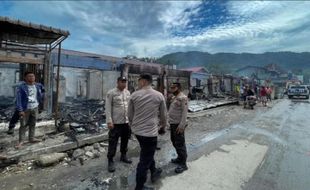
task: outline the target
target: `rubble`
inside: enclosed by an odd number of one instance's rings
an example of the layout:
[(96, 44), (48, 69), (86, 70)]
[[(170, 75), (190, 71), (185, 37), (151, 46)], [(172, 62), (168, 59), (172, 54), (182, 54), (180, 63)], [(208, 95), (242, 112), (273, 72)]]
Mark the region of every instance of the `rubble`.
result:
[(66, 157), (69, 156), (65, 153), (53, 153), (49, 154), (46, 154), (40, 155), (37, 161), (37, 163), (39, 166), (43, 166), (44, 167), (52, 165), (57, 163), (62, 160)]
[(75, 159), (76, 159), (81, 156), (84, 155), (85, 151), (82, 149), (77, 149), (75, 150), (74, 151), (72, 156), (74, 160)]
[(88, 146), (84, 147), (84, 150), (87, 152), (91, 152), (95, 149), (94, 148), (93, 146)]
[(95, 150), (99, 150), (100, 146), (100, 144), (99, 143), (95, 143), (93, 146), (93, 147)]
[(108, 147), (108, 143), (107, 143), (101, 142), (103, 143), (99, 143), (101, 147)]
[(5, 122), (5, 123), (9, 122), (9, 121), (14, 113), (15, 109), (14, 100), (14, 98), (10, 97), (5, 97), (1, 96), (0, 99), (1, 99), (0, 104), (0, 123)]
[(94, 158), (99, 158), (101, 155), (99, 151), (96, 150), (92, 153), (94, 154)]
[(105, 148), (101, 147), (97, 150), (101, 153), (102, 153), (106, 152)]
[(63, 120), (73, 123), (74, 122), (79, 124), (99, 122), (100, 124), (105, 123), (105, 122), (104, 101), (96, 100), (90, 100), (79, 98), (81, 99), (73, 99), (69, 100), (65, 103), (61, 103), (60, 106), (60, 112)]
[(96, 158), (98, 158), (107, 152), (105, 148), (101, 146), (101, 144), (106, 145), (105, 143), (94, 143), (93, 145), (89, 145), (82, 148), (75, 149), (73, 152), (71, 151), (68, 153), (71, 158), (67, 157), (63, 159), (70, 165), (73, 166), (78, 166), (80, 163), (81, 165), (85, 164), (85, 161), (88, 160)]
[(19, 162), (17, 162), (12, 165), (11, 166), (12, 162), (9, 166), (2, 168), (1, 167), (0, 173), (6, 175), (4, 174), (11, 173), (16, 173), (16, 174), (24, 172), (24, 171), (34, 169), (34, 162), (36, 161), (32, 160), (28, 160), (30, 161), (22, 162), (17, 163)]
[(87, 151), (85, 154), (87, 157), (92, 158), (94, 157), (94, 153), (90, 151)]
[(84, 165), (84, 161), (86, 160), (85, 157), (79, 157), (80, 164), (83, 165)]
[[(80, 143), (78, 139), (81, 134), (90, 134), (101, 133), (107, 129), (105, 122), (104, 101), (94, 100), (89, 100), (81, 98), (75, 99), (68, 99), (66, 102), (59, 105), (59, 112), (60, 114), (57, 129), (58, 132), (65, 132), (65, 135), (69, 137), (71, 141), (76, 142), (80, 147), (79, 143)], [(84, 150), (87, 152), (88, 150)]]
[(220, 106), (231, 104), (235, 104), (238, 103), (238, 100), (234, 98), (225, 97), (225, 98), (210, 101), (200, 100), (193, 100), (189, 101), (188, 106), (189, 111), (191, 112), (195, 112), (204, 110), (217, 107)]

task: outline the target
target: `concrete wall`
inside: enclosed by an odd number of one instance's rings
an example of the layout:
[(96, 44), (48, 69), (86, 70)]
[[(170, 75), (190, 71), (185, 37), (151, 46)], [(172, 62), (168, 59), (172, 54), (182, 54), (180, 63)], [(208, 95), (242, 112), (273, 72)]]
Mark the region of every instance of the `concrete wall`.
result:
[(233, 91), (232, 86), (232, 79), (228, 78), (224, 78), (224, 84), (225, 92), (228, 93)]
[[(60, 75), (59, 87), (58, 102), (65, 103), (66, 101), (66, 80), (64, 76), (62, 75)], [(56, 89), (57, 87), (56, 78), (54, 78), (53, 83), (54, 81), (53, 86), (53, 92), (55, 96), (56, 94)], [(57, 76), (55, 75), (54, 75), (55, 77)]]
[(0, 63), (0, 96), (9, 97), (15, 97), (15, 85), (19, 80), (19, 69), (18, 65), (14, 64), (15, 65), (9, 64)]
[[(78, 98), (78, 97), (90, 99), (105, 99), (106, 93), (111, 89), (115, 87), (117, 79), (120, 75), (120, 72), (114, 71), (104, 71), (91, 69), (73, 68), (65, 67), (61, 67), (60, 72), (61, 77), (60, 83), (59, 100), (60, 102), (64, 100), (63, 96), (67, 97)], [(54, 83), (54, 90), (56, 87), (56, 83)], [(56, 67), (54, 72), (56, 72)]]
[[(120, 75), (120, 72), (116, 71), (104, 71), (91, 69), (73, 68), (65, 67), (61, 67), (60, 72), (60, 79), (59, 100), (60, 102), (64, 101), (65, 97), (78, 98), (78, 97), (90, 99), (100, 99), (98, 100), (104, 99), (108, 91), (116, 86), (117, 79)], [(54, 84), (54, 92), (56, 88), (56, 81)], [(56, 67), (54, 72), (56, 74)]]
[(200, 81), (200, 86), (202, 86), (207, 87), (208, 83), (208, 81), (209, 75), (204, 73), (192, 73), (191, 76), (191, 86), (194, 87), (194, 86), (198, 87), (198, 85), (197, 81)]
[(87, 98), (90, 99), (102, 99), (103, 97), (103, 73), (102, 71), (90, 70), (89, 73), (88, 83), (87, 88), (88, 86), (87, 93)]
[[(65, 96), (67, 97), (71, 97), (75, 98), (80, 97), (87, 97), (87, 84), (89, 73), (88, 69), (82, 69), (65, 67), (61, 67), (60, 70), (60, 74), (63, 78), (64, 76), (65, 84), (66, 85), (62, 84), (63, 87), (64, 85), (66, 89)], [(56, 73), (56, 66), (55, 68), (54, 73)], [(56, 86), (54, 84), (54, 90)]]
[(102, 78), (102, 91), (103, 99), (105, 99), (107, 92), (111, 89), (116, 87), (117, 79), (121, 74), (120, 72), (116, 71), (103, 71)]

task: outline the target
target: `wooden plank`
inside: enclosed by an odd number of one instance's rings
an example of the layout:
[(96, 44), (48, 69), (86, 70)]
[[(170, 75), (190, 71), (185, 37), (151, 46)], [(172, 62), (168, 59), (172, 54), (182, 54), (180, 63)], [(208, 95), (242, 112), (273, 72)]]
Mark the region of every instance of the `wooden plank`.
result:
[(78, 138), (78, 143), (74, 141), (70, 142), (60, 143), (58, 145), (56, 141), (54, 145), (46, 146), (48, 147), (35, 148), (31, 150), (29, 146), (25, 149), (20, 151), (15, 154), (9, 155), (7, 155), (8, 160), (16, 160), (23, 161), (27, 160), (36, 159), (39, 155), (57, 152), (63, 152), (85, 146), (85, 145), (94, 144), (94, 143), (103, 141), (108, 139), (108, 132), (104, 132), (104, 133), (96, 135), (89, 136), (79, 139)]
[(1, 62), (12, 63), (16, 63), (33, 64), (44, 64), (44, 59), (40, 58), (35, 59), (35, 58), (20, 57), (6, 56), (0, 55), (0, 64)]

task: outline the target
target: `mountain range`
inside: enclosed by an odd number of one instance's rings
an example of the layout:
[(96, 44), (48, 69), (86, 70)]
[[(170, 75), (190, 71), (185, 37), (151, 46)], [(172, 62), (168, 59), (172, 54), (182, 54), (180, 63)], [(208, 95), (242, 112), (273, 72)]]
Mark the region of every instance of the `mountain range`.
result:
[(221, 53), (211, 54), (206, 52), (192, 51), (187, 52), (178, 52), (164, 55), (156, 61), (163, 64), (173, 65), (177, 65), (177, 68), (185, 68), (192, 67), (203, 66), (210, 70), (215, 69), (221, 70), (226, 73), (233, 72), (243, 67), (248, 66), (258, 66), (263, 67), (270, 64), (275, 64), (283, 69), (287, 71), (298, 72), (298, 74), (302, 74), (303, 71), (310, 71), (310, 52), (294, 53), (296, 52), (268, 52), (260, 54), (246, 53)]

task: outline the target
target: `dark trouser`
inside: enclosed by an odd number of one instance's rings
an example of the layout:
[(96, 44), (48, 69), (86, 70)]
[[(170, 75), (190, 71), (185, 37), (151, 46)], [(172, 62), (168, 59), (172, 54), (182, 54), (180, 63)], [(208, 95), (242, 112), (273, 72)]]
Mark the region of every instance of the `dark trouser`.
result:
[(180, 163), (186, 165), (187, 155), (187, 151), (185, 143), (185, 136), (184, 132), (180, 134), (177, 134), (176, 130), (179, 124), (170, 124), (170, 129), (171, 131), (170, 135), (172, 143), (176, 150), (178, 156), (178, 160), (180, 160)]
[(9, 125), (9, 129), (11, 129), (15, 128), (16, 124), (19, 120), (20, 118), (18, 109), (17, 111), (16, 109), (11, 119), (10, 120)]
[(25, 138), (25, 134), (28, 126), (29, 128), (29, 141), (32, 141), (34, 139), (35, 133), (35, 129), (36, 121), (38, 113), (38, 109), (36, 107), (35, 109), (27, 110), (26, 109), (25, 114), (23, 118), (21, 118), (20, 122), (21, 124), (19, 130), (19, 142), (23, 142)]
[(150, 168), (151, 173), (155, 171), (156, 169), (155, 163), (154, 156), (156, 150), (157, 142), (157, 137), (147, 137), (135, 135), (140, 145), (141, 150), (140, 153), (140, 158), (139, 162), (137, 166), (136, 177), (136, 190), (139, 190), (143, 189), (144, 183), (146, 182), (147, 178), (147, 173)]
[(128, 150), (128, 141), (131, 135), (131, 131), (128, 124), (114, 124), (114, 128), (109, 131), (109, 143), (108, 152), (107, 156), (109, 160), (112, 160), (116, 153), (118, 141), (119, 137), (121, 137), (121, 141), (120, 150), (121, 154), (126, 154)]
[(271, 94), (267, 94), (267, 100), (271, 101)]

